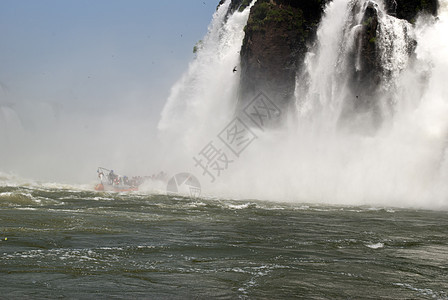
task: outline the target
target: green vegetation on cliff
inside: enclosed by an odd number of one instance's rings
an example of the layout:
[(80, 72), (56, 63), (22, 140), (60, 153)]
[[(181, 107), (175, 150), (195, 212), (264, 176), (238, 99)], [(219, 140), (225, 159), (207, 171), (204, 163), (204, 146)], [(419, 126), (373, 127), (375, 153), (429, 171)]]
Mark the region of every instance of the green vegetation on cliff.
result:
[(249, 6), (252, 0), (243, 0), (240, 5), (239, 10), (241, 12), (247, 7)]
[(287, 30), (291, 30), (303, 32), (303, 26), (304, 20), (302, 11), (298, 9), (294, 9), (290, 7), (285, 7), (266, 2), (259, 5), (255, 6), (251, 12), (251, 16), (249, 19), (246, 29), (250, 28), (250, 30), (257, 31), (265, 31), (268, 24), (273, 23), (274, 26), (278, 26), (282, 24), (287, 27)]

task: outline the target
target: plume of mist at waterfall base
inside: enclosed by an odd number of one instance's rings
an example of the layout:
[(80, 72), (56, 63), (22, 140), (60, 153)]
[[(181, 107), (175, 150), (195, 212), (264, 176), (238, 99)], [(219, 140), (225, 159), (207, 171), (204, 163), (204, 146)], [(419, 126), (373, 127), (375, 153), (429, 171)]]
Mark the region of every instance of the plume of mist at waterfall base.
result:
[[(280, 128), (264, 130), (247, 123), (256, 138), (240, 155), (229, 158), (224, 169), (216, 173), (216, 181), (208, 175), (213, 168), (203, 168), (192, 160), (212, 143), (221, 153), (230, 151), (219, 140), (219, 135), (236, 114), (234, 106), (238, 98), (239, 75), (231, 73), (231, 65), (239, 66), (239, 53), (243, 37), (240, 33), (247, 21), (249, 8), (226, 17), (228, 1), (216, 12), (202, 48), (184, 76), (173, 88), (159, 124), (159, 132), (169, 156), (173, 157), (172, 170), (188, 171), (196, 175), (204, 186), (204, 192), (217, 197), (252, 198), (285, 201), (343, 204), (438, 208), (447, 206), (446, 139), (448, 132), (447, 87), (444, 81), (448, 74), (448, 46), (443, 36), (447, 31), (446, 3), (442, 1), (438, 18), (420, 15), (415, 26), (386, 14), (382, 2), (378, 0), (379, 28), (377, 45), (384, 73), (381, 84), (370, 101), (374, 101), (376, 110), (349, 110), (356, 96), (348, 71), (356, 66), (350, 65), (349, 54), (355, 47), (355, 38), (362, 16), (352, 14), (353, 5), (359, 5), (358, 15), (363, 13), (368, 1), (335, 0), (328, 4), (318, 30), (316, 43), (307, 55), (302, 72), (298, 73), (295, 98), (296, 110), (281, 112), (287, 122)], [(418, 43), (413, 54), (406, 55), (407, 46), (412, 38)], [(265, 94), (269, 97), (269, 90), (263, 90)]]

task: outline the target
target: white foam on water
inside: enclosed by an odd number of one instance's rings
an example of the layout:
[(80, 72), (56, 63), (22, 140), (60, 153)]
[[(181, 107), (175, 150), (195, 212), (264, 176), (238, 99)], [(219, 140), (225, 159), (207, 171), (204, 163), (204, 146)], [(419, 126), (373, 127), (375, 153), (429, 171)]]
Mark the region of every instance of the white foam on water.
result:
[(366, 247), (373, 249), (377, 249), (384, 248), (384, 244), (379, 242), (380, 243), (370, 244), (366, 244)]

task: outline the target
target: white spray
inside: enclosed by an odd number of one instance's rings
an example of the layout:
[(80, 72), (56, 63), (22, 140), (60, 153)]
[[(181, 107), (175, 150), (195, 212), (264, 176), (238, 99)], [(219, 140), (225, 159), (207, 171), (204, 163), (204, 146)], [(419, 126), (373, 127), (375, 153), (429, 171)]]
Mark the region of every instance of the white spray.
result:
[[(244, 35), (244, 27), (247, 22), (250, 8), (255, 2), (241, 12), (237, 11), (228, 17), (228, 12), (231, 1), (229, 0), (217, 8), (205, 39), (200, 42), (196, 59), (191, 63), (187, 72), (173, 87), (163, 112), (158, 126), (163, 141), (167, 142), (167, 147), (176, 149), (185, 158), (189, 159), (211, 138), (217, 134), (234, 113), (237, 100), (237, 90), (240, 79), (239, 75), (240, 51)], [(176, 160), (176, 167), (179, 167), (180, 161)], [(238, 72), (233, 72), (235, 67)]]
[[(208, 192), (221, 197), (252, 198), (285, 201), (437, 208), (448, 206), (446, 198), (448, 191), (444, 184), (448, 178), (448, 154), (445, 150), (448, 133), (448, 86), (444, 83), (448, 75), (448, 46), (444, 36), (448, 31), (447, 0), (440, 1), (439, 20), (429, 17), (419, 18), (415, 26), (387, 15), (381, 1), (374, 2), (377, 6), (379, 21), (376, 42), (383, 72), (377, 100), (385, 118), (381, 127), (365, 135), (357, 128), (364, 126), (362, 113), (353, 115), (352, 130), (339, 130), (338, 123), (347, 98), (350, 97), (347, 53), (353, 49), (355, 36), (360, 27), (362, 10), (352, 14), (353, 5), (357, 4), (364, 9), (367, 1), (334, 0), (327, 7), (318, 31), (316, 48), (306, 56), (304, 72), (298, 78), (296, 93), (298, 121), (283, 129), (265, 133), (257, 132), (258, 138), (215, 183), (209, 185), (198, 169), (196, 173)], [(187, 74), (174, 88), (163, 114), (159, 127), (163, 133), (178, 134), (175, 140), (180, 152), (194, 154), (232, 118), (238, 78), (228, 74), (222, 69), (230, 69), (239, 62), (237, 53), (242, 40), (241, 32), (249, 12), (236, 13), (225, 22), (225, 11), (230, 1), (227, 1), (216, 14), (203, 48)], [(408, 47), (411, 38), (416, 40), (415, 58), (409, 60)], [(227, 65), (220, 63), (227, 58), (225, 49), (232, 49)], [(182, 167), (192, 163), (189, 156)], [(391, 99), (393, 103), (380, 104)], [(237, 27), (228, 27), (237, 22)]]

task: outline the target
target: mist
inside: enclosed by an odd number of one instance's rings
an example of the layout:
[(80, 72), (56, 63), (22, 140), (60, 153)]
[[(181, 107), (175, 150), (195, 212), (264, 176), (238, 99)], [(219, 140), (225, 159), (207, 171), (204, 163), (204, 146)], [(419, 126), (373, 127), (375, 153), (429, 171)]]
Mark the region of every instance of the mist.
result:
[[(421, 15), (414, 26), (385, 14), (381, 14), (379, 43), (382, 65), (386, 70), (380, 89), (372, 96), (376, 106), (375, 110), (354, 111), (351, 100), (357, 96), (351, 87), (350, 68), (357, 67), (350, 64), (347, 53), (353, 50), (357, 27), (361, 16), (350, 14), (352, 5), (360, 5), (362, 13), (366, 6), (363, 1), (334, 0), (328, 5), (319, 28), (316, 46), (311, 48), (304, 63), (304, 70), (297, 76), (296, 91), (296, 110), (281, 112), (286, 121), (283, 127), (269, 130), (260, 129), (248, 122), (254, 141), (238, 156), (227, 154), (225, 168), (211, 176), (212, 167), (205, 168), (193, 160), (211, 149), (210, 142), (222, 153), (229, 150), (219, 139), (219, 134), (229, 125), (237, 113), (234, 107), (240, 78), (231, 72), (230, 63), (224, 64), (225, 59), (239, 66), (239, 54), (233, 50), (241, 47), (242, 37), (235, 36), (231, 28), (237, 31), (243, 28), (249, 11), (237, 12), (227, 19), (225, 15), (227, 1), (215, 14), (202, 50), (182, 79), (175, 85), (163, 112), (159, 127), (161, 136), (165, 137), (165, 145), (177, 145), (169, 152), (179, 171), (189, 171), (201, 180), (204, 194), (218, 198), (257, 199), (294, 202), (354, 205), (372, 205), (439, 209), (448, 207), (446, 140), (448, 132), (446, 90), (448, 44), (442, 37), (447, 31), (446, 2), (442, 0), (438, 19)], [(415, 55), (407, 56), (405, 46), (412, 39), (417, 39)], [(269, 97), (270, 90), (260, 90)], [(380, 0), (378, 9), (384, 9)]]
[[(35, 7), (23, 14), (27, 30), (12, 30), (7, 18), (0, 23), (0, 31), (6, 42), (0, 48), (1, 73), (0, 110), (0, 172), (37, 180), (73, 183), (90, 183), (96, 180), (96, 168), (100, 166), (116, 170), (121, 175), (150, 175), (163, 171), (171, 175), (187, 172), (195, 175), (201, 183), (203, 195), (208, 197), (354, 205), (372, 205), (437, 209), (448, 207), (446, 182), (448, 163), (446, 138), (448, 134), (447, 103), (448, 45), (443, 37), (448, 30), (447, 1), (440, 1), (440, 12), (437, 18), (421, 15), (413, 25), (382, 13), (378, 43), (385, 72), (379, 89), (369, 96), (375, 104), (375, 110), (355, 111), (352, 99), (365, 96), (354, 87), (350, 72), (359, 66), (350, 63), (349, 54), (353, 52), (361, 15), (350, 14), (350, 5), (357, 3), (364, 9), (366, 1), (335, 0), (328, 4), (317, 34), (316, 44), (310, 48), (297, 79), (293, 110), (278, 112), (284, 121), (282, 126), (267, 130), (256, 125), (250, 118), (236, 119), (240, 79), (240, 56), (245, 27), (253, 1), (244, 11), (228, 14), (229, 0), (216, 9), (208, 2), (202, 13), (208, 16), (191, 25), (198, 7), (186, 5), (191, 11), (191, 18), (174, 26), (170, 20), (183, 14), (161, 7), (155, 10), (127, 7), (122, 14), (116, 3), (109, 8), (104, 1), (93, 10), (98, 13), (106, 8), (107, 23), (98, 23), (95, 12), (85, 13), (83, 22), (67, 23), (53, 16), (62, 25), (58, 28), (45, 23), (48, 16)], [(235, 155), (224, 142), (221, 135), (240, 121), (248, 128), (249, 144)], [(219, 152), (226, 167), (213, 174), (198, 162), (198, 156), (213, 145)], [(408, 57), (405, 50), (411, 39), (418, 41), (414, 53)], [(259, 91), (269, 99), (272, 92), (265, 88)], [(130, 25), (125, 25), (126, 18), (137, 16)], [(200, 40), (198, 52), (193, 55), (192, 48)], [(377, 9), (383, 10), (382, 1)]]
[(204, 34), (216, 5), (212, 0), (188, 5), (181, 1), (173, 1), (168, 4), (136, 1), (131, 4), (118, 1), (98, 1), (93, 4), (86, 1), (59, 1), (48, 0), (37, 3), (32, 1), (2, 2), (0, 28), (0, 87), (0, 172), (34, 180), (74, 183), (89, 183), (96, 180), (96, 170), (98, 166), (114, 169), (121, 174), (151, 175), (164, 169), (158, 145), (156, 126), (165, 101), (172, 85), (187, 67), (189, 61), (193, 59), (192, 47)]

